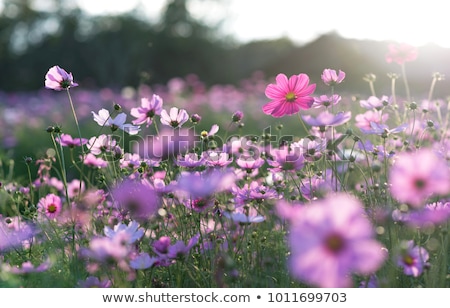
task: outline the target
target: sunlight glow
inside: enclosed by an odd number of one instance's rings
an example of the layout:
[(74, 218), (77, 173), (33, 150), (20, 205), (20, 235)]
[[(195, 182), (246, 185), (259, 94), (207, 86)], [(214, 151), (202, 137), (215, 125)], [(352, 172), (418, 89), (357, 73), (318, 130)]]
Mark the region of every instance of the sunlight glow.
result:
[[(218, 1), (206, 0), (190, 0), (189, 8), (194, 16), (212, 24), (223, 20), (222, 32), (234, 37), (241, 42), (247, 42), (253, 40), (278, 38), (283, 36), (288, 37), (298, 43), (306, 43), (325, 33), (334, 32), (346, 38), (385, 41), (389, 40), (407, 43), (418, 46), (433, 42), (443, 47), (450, 47), (450, 37), (448, 33), (448, 12), (445, 5), (445, 1), (434, 0), (422, 1), (403, 1), (381, 0), (374, 2), (369, 2), (357, 0), (345, 0), (341, 1), (329, 0), (302, 1), (284, 0), (267, 0), (263, 1), (255, 0), (222, 0)], [(81, 8), (92, 14), (102, 14), (126, 12), (140, 4), (153, 19), (158, 17), (167, 0), (140, 1), (136, 0), (119, 1), (97, 0), (78, 0)]]

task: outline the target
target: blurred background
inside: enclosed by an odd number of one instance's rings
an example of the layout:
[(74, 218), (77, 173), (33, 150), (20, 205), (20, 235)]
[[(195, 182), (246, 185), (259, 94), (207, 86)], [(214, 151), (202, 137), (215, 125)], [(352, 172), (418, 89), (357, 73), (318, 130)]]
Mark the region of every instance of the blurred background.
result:
[(126, 86), (136, 87), (140, 84), (165, 84), (172, 78), (194, 74), (208, 86), (219, 83), (238, 85), (241, 80), (248, 78), (256, 71), (262, 72), (269, 78), (280, 72), (287, 74), (308, 73), (314, 82), (320, 81), (320, 73), (324, 68), (343, 69), (348, 76), (342, 90), (367, 94), (369, 89), (362, 79), (367, 72), (377, 75), (379, 92), (387, 92), (390, 84), (386, 72), (400, 72), (399, 67), (384, 61), (388, 41), (406, 42), (420, 46), (419, 59), (408, 68), (409, 80), (419, 93), (427, 89), (433, 72), (438, 71), (444, 74), (450, 69), (449, 52), (445, 47), (449, 47), (445, 13), (442, 2), (432, 0), (413, 4), (383, 0), (369, 6), (359, 1), (340, 1), (320, 0), (311, 2), (282, 0), (275, 1), (237, 0), (139, 0), (116, 1), (91, 0), (0, 0), (0, 90), (7, 91), (37, 90), (42, 88), (44, 76), (48, 68), (56, 64), (72, 72), (83, 88), (115, 87), (122, 88)]
[[(45, 73), (55, 64), (72, 73), (79, 87), (71, 91), (85, 138), (98, 134), (99, 128), (92, 120), (91, 112), (104, 108), (111, 110), (113, 103), (120, 103), (126, 112), (140, 104), (140, 97), (157, 93), (164, 98), (165, 107), (177, 106), (202, 115), (201, 129), (209, 130), (212, 124), (219, 124), (223, 134), (235, 110), (244, 110), (245, 132), (260, 135), (266, 129), (282, 123), (286, 132), (297, 135), (299, 124), (295, 119), (275, 119), (260, 112), (260, 107), (268, 101), (264, 94), (265, 87), (279, 72), (288, 75), (306, 73), (317, 86), (316, 95), (330, 94), (330, 89), (321, 83), (320, 76), (325, 67), (346, 72), (346, 79), (336, 90), (343, 98), (342, 109), (354, 103), (358, 98), (367, 99), (371, 92), (364, 78), (368, 73), (376, 76), (375, 88), (377, 96), (391, 95), (391, 80), (386, 74), (401, 72), (399, 64), (385, 62), (388, 43), (404, 42), (418, 46), (419, 57), (416, 61), (407, 63), (407, 71), (412, 95), (417, 102), (427, 97), (433, 73), (450, 74), (450, 49), (445, 2), (435, 0), (410, 2), (381, 0), (373, 3), (353, 0), (336, 1), (332, 0), (303, 1), (283, 0), (129, 0), (123, 1), (87, 0), (0, 0), (0, 157), (15, 160), (28, 156), (41, 157), (52, 144), (45, 130), (48, 125), (61, 125), (64, 132), (76, 135), (66, 94), (44, 89)], [(450, 94), (448, 82), (444, 80), (436, 86), (435, 97), (445, 98)], [(404, 88), (399, 80), (397, 95), (405, 95)], [(234, 126), (230, 134), (238, 132)], [(154, 133), (150, 129), (142, 133)]]

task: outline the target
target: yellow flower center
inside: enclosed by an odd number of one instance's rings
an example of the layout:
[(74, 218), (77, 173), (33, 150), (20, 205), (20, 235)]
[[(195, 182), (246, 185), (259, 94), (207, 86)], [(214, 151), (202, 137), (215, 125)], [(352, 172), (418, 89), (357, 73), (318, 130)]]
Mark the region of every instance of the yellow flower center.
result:
[(408, 265), (413, 265), (414, 263), (414, 261), (412, 257), (408, 255), (407, 255), (403, 257), (403, 262)]
[(295, 101), (297, 97), (295, 93), (291, 92), (288, 92), (285, 97), (286, 99), (286, 101), (291, 102)]
[(55, 204), (51, 204), (47, 207), (47, 211), (50, 213), (55, 213), (57, 210), (57, 206)]

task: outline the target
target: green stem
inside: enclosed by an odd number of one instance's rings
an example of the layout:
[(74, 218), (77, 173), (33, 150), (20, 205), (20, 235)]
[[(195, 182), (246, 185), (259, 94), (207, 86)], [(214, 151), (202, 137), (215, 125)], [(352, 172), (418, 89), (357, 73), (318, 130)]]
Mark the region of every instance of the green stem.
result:
[(406, 74), (405, 64), (403, 62), (401, 65), (402, 75), (405, 87), (407, 99), (408, 102), (412, 102), (411, 101), (410, 91)]
[(80, 145), (82, 153), (81, 165), (80, 174), (80, 185), (78, 191), (78, 198), (80, 198), (82, 191), (82, 180), (84, 173), (84, 164), (83, 162), (86, 156), (82, 142), (82, 136), (79, 123), (78, 120), (74, 107), (72, 99), (70, 93), (69, 88), (67, 88), (67, 93), (72, 112), (75, 122), (80, 140)]
[(305, 130), (305, 134), (308, 134), (308, 130), (309, 131), (301, 117), (299, 113), (297, 113), (298, 118), (304, 130)]

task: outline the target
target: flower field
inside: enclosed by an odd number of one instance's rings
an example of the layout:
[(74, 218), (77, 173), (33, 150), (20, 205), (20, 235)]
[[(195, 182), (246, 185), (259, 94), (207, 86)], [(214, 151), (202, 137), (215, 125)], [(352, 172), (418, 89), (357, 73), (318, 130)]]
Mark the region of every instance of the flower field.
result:
[[(166, 85), (143, 85), (137, 88), (87, 90), (67, 68), (56, 65), (43, 72), (43, 88), (37, 93), (0, 93), (0, 287), (197, 288), (443, 288), (450, 287), (450, 133), (450, 102), (444, 98), (434, 97), (433, 91), (446, 76), (431, 71), (429, 93), (416, 93), (409, 88), (406, 67), (419, 56), (415, 47), (403, 44), (393, 44), (387, 47), (386, 60), (397, 73), (387, 73), (392, 82), (391, 93), (377, 93), (376, 77), (369, 72), (364, 78), (372, 95), (361, 97), (339, 91), (340, 84), (346, 81), (346, 73), (336, 68), (324, 68), (320, 76), (278, 74), (272, 78), (256, 73), (238, 86), (216, 85), (208, 88), (194, 75), (173, 79)], [(313, 79), (320, 80), (321, 93)]]

